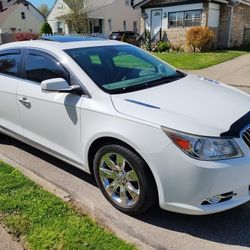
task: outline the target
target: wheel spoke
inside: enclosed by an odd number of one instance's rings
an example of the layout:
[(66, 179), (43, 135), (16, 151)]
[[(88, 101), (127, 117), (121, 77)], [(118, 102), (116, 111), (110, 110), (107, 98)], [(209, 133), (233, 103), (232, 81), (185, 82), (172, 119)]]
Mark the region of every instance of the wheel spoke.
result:
[(100, 172), (100, 177), (104, 179), (104, 178), (109, 179), (115, 179), (116, 176), (115, 175), (114, 171), (101, 167), (99, 170)]
[(117, 163), (117, 164), (120, 170), (123, 171), (125, 167), (126, 163), (126, 160), (122, 155), (118, 154), (116, 155)]
[(106, 190), (110, 195), (111, 197), (117, 190), (117, 189), (119, 186), (116, 180), (115, 180), (104, 188), (106, 189)]
[(129, 181), (127, 184), (127, 190), (131, 196), (134, 201), (137, 201), (139, 197), (140, 190), (135, 188)]
[(113, 162), (114, 161), (110, 159), (110, 155), (108, 155), (108, 156), (104, 158), (104, 161), (107, 166), (112, 170), (115, 171), (120, 170), (119, 166), (118, 166)]
[(126, 175), (125, 175), (128, 181), (133, 182), (133, 181), (138, 182), (138, 178), (136, 173), (135, 170), (131, 170), (127, 172)]
[(126, 194), (126, 190), (125, 186), (121, 185), (120, 188), (120, 197), (121, 203), (123, 206), (127, 206), (128, 204), (128, 198)]

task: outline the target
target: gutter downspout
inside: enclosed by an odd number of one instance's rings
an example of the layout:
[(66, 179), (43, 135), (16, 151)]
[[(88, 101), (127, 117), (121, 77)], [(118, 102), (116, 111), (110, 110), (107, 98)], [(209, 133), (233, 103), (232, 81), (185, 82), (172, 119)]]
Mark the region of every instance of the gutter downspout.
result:
[(231, 10), (230, 16), (229, 27), (228, 43), (228, 47), (229, 49), (231, 45), (232, 31), (232, 26), (233, 18), (234, 10), (234, 6), (230, 6)]

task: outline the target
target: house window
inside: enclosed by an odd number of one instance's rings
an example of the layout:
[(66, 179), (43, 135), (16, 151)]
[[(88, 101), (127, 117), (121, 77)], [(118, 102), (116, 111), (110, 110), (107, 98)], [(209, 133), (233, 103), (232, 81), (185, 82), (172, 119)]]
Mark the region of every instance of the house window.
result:
[(25, 19), (25, 13), (23, 12), (21, 12), (21, 18), (24, 19)]
[(170, 28), (179, 27), (183, 27), (183, 20), (184, 12), (176, 12), (174, 13), (170, 13), (169, 16), (169, 26)]
[(169, 28), (182, 27), (199, 26), (201, 25), (201, 21), (202, 11), (200, 10), (193, 10), (189, 11), (186, 11), (169, 13)]
[(189, 11), (185, 12), (185, 27), (196, 26), (200, 26), (201, 24), (201, 10), (197, 10), (193, 11)]
[(126, 31), (127, 29), (126, 20), (124, 20), (123, 23), (123, 30)]
[(130, 6), (133, 7), (134, 5), (134, 0), (130, 0)]

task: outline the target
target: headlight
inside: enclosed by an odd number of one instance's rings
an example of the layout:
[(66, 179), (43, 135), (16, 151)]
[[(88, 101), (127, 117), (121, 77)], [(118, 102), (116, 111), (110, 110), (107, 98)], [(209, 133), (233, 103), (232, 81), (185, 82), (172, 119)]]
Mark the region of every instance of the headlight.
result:
[(192, 135), (168, 129), (163, 127), (163, 130), (168, 136), (183, 152), (192, 157), (199, 160), (220, 160), (233, 158), (242, 157), (243, 153), (242, 152), (234, 140), (232, 139), (214, 138)]

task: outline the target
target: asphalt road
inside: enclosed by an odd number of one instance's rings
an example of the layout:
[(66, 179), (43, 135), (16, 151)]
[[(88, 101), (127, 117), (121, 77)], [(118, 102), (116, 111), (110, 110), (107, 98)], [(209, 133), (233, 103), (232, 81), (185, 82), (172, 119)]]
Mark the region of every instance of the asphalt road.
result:
[[(250, 202), (232, 210), (218, 214), (198, 217), (194, 216), (188, 216), (164, 211), (156, 206), (144, 215), (137, 217), (131, 217), (121, 213), (113, 208), (103, 197), (96, 186), (95, 182), (91, 176), (78, 169), (24, 144), (1, 134), (0, 139), (0, 153), (18, 163), (39, 176), (61, 188), (70, 194), (75, 201), (79, 202), (79, 206), (84, 209), (84, 204), (89, 204), (92, 209), (92, 215), (99, 214), (100, 222), (106, 225), (112, 225), (111, 228), (123, 232), (136, 238), (143, 242), (149, 247), (157, 249), (210, 249), (237, 249), (250, 248)], [(0, 250), (3, 243), (0, 242)]]

